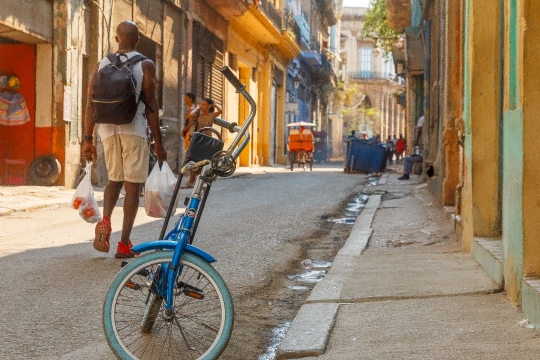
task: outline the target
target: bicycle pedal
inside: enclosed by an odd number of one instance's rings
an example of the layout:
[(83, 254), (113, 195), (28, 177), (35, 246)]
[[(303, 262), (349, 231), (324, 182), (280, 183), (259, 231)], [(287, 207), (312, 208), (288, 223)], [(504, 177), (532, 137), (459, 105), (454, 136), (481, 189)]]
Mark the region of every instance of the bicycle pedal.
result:
[(184, 295), (201, 300), (204, 299), (204, 294), (202, 290), (195, 287), (184, 282), (180, 281), (177, 282), (177, 287), (181, 290)]
[(200, 300), (203, 300), (204, 298), (204, 294), (199, 292), (197, 292), (186, 288), (183, 290), (183, 294), (190, 297)]
[(142, 287), (138, 284), (134, 283), (130, 281), (128, 281), (123, 285), (134, 290), (138, 290)]

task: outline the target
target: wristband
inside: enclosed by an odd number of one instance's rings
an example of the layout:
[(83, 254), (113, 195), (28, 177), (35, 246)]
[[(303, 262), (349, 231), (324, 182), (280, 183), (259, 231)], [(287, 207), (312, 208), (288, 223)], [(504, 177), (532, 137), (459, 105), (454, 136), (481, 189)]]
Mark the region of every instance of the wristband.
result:
[(83, 135), (82, 137), (84, 141), (91, 142), (93, 141), (93, 136), (88, 136), (84, 134)]

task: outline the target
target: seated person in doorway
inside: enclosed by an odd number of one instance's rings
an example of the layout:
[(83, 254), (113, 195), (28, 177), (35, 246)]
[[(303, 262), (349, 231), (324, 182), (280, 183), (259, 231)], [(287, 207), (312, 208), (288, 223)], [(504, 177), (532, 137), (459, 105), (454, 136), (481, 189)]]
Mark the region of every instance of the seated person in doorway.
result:
[(412, 154), (414, 155), (406, 156), (403, 160), (403, 165), (404, 169), (403, 174), (402, 176), (397, 179), (399, 180), (409, 180), (409, 176), (412, 171), (413, 165), (418, 162), (422, 162), (423, 160), (422, 156), (418, 154)]

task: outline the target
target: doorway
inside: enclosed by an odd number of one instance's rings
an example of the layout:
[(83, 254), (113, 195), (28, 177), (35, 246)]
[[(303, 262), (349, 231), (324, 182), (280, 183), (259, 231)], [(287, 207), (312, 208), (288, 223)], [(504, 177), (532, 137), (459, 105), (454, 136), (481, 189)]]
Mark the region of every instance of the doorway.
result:
[[(0, 183), (6, 183), (10, 185), (22, 185), (20, 182), (21, 177), (28, 172), (28, 169), (35, 156), (35, 112), (36, 60), (36, 46), (32, 44), (10, 44), (0, 43), (0, 54), (7, 55), (0, 57), (0, 76), (5, 76), (9, 78), (14, 75), (19, 81), (20, 85), (13, 88), (3, 87), (0, 91), (6, 94), (6, 98), (10, 95), (6, 93), (17, 93), (21, 95), (28, 110), (30, 116), (30, 120), (23, 123), (17, 123), (0, 125), (0, 143), (7, 145), (7, 149), (1, 156), (4, 158), (0, 160)], [(6, 163), (4, 159), (14, 159), (23, 160), (24, 164), (19, 166), (18, 173), (22, 175), (16, 177), (16, 184), (3, 177), (6, 173)]]

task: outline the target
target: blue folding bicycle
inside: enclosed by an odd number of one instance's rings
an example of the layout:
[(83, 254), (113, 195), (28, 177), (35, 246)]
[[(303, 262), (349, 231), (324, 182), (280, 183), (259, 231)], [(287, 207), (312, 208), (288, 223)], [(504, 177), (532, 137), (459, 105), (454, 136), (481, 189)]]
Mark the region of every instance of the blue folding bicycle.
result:
[[(236, 160), (249, 141), (250, 136), (247, 131), (256, 113), (256, 106), (252, 98), (227, 66), (220, 71), (250, 105), (250, 112), (242, 127), (216, 117), (214, 123), (237, 134), (227, 150), (222, 150), (221, 134), (212, 128), (205, 128), (194, 134), (188, 151), (187, 162), (181, 171), (159, 239), (134, 246), (133, 251), (143, 255), (130, 262), (125, 262), (109, 287), (103, 307), (103, 324), (109, 346), (119, 359), (217, 359), (226, 347), (232, 332), (234, 315), (232, 299), (225, 282), (211, 264), (217, 259), (191, 244), (212, 183), (219, 177), (230, 176), (235, 172)], [(183, 175), (191, 171), (199, 171), (191, 196), (186, 201), (186, 210), (169, 233), (165, 236)], [(213, 132), (218, 135), (218, 139), (203, 133)]]

